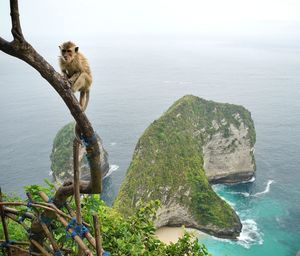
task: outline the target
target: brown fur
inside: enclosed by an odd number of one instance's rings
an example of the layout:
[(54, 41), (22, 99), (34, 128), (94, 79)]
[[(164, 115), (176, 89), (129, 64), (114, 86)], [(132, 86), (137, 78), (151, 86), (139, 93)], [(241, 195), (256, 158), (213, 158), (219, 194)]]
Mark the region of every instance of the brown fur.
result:
[(71, 86), (73, 92), (80, 91), (80, 104), (85, 111), (88, 103), (89, 97), (89, 93), (90, 87), (92, 83), (92, 77), (90, 68), (87, 60), (83, 54), (78, 51), (78, 47), (72, 42), (68, 41), (59, 46), (61, 52), (61, 56), (59, 58), (59, 63), (63, 76), (70, 82)]

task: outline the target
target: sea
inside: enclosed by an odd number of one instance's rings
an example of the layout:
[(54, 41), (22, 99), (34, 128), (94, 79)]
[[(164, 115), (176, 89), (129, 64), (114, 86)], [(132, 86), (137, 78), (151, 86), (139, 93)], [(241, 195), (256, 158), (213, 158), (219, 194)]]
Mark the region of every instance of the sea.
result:
[[(295, 256), (300, 249), (300, 85), (300, 47), (298, 42), (281, 39), (276, 40), (256, 38), (220, 38), (197, 36), (118, 35), (98, 37), (93, 39), (77, 38), (77, 43), (90, 62), (94, 80), (89, 105), (86, 113), (93, 126), (102, 139), (109, 156), (111, 168), (105, 183), (103, 197), (108, 204), (112, 203), (125, 176), (137, 141), (149, 124), (162, 115), (176, 100), (185, 95), (190, 94), (209, 100), (242, 105), (250, 111), (255, 124), (257, 139), (255, 146), (256, 176), (251, 182), (232, 185), (214, 185), (214, 190), (236, 210), (243, 224), (242, 232), (236, 241), (218, 239), (207, 235), (199, 237), (199, 242), (205, 244), (210, 252), (215, 256)], [(3, 192), (24, 196), (23, 186), (31, 184), (44, 184), (44, 179), (52, 180), (49, 156), (51, 152), (53, 140), (59, 129), (73, 120), (70, 112), (53, 88), (31, 67), (19, 60), (0, 52), (0, 87), (1, 91), (0, 112), (0, 185)], [(29, 38), (33, 46), (58, 70), (58, 46), (65, 38), (50, 39)]]

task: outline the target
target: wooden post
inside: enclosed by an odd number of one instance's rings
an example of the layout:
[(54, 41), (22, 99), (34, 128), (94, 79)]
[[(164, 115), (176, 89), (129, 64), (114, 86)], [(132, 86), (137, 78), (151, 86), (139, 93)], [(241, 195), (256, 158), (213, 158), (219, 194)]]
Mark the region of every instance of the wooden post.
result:
[(81, 213), (80, 194), (79, 174), (79, 148), (80, 144), (78, 140), (75, 138), (73, 142), (73, 156), (74, 174), (74, 190), (76, 209), (76, 219), (77, 225), (81, 225), (82, 224)]
[[(0, 211), (2, 224), (5, 238), (6, 243), (9, 243), (9, 237), (7, 225), (5, 218), (5, 214), (4, 212), (3, 205), (0, 205)], [(2, 196), (2, 192), (0, 187), (0, 201), (1, 203), (3, 199)], [(8, 256), (11, 256), (11, 253), (9, 247), (5, 248), (7, 249)]]
[[(76, 224), (79, 226), (83, 225), (82, 224), (81, 211), (80, 192), (80, 186), (79, 182), (80, 178), (79, 161), (79, 151), (80, 143), (76, 137), (73, 142), (73, 158), (74, 178), (74, 193), (76, 209)], [(78, 247), (78, 255), (82, 255), (83, 253), (79, 245)], [(76, 134), (76, 130), (75, 128), (75, 132)]]
[(100, 224), (98, 220), (97, 214), (95, 212), (93, 215), (93, 221), (95, 233), (96, 247), (96, 252), (97, 256), (102, 256), (102, 248), (101, 235), (100, 231), (101, 232)]

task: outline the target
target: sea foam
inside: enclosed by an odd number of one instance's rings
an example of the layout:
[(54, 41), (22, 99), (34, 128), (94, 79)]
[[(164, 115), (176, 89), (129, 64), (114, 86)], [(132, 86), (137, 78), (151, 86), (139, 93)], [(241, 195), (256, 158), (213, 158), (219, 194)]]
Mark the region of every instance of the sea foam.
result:
[(233, 194), (244, 195), (242, 196), (247, 197), (251, 196), (256, 197), (267, 193), (271, 191), (270, 190), (271, 184), (275, 181), (273, 180), (268, 180), (266, 187), (263, 191), (255, 193), (256, 194), (251, 194), (247, 192), (240, 192), (232, 191), (228, 193)]
[(240, 182), (243, 183), (253, 183), (256, 179), (254, 175), (250, 180)]
[(265, 190), (261, 191), (262, 192), (258, 192), (254, 194), (253, 195), (253, 196), (257, 196), (268, 193), (270, 190), (271, 184), (275, 181), (273, 180), (268, 180)]
[(263, 234), (260, 231), (258, 227), (256, 222), (252, 219), (245, 219), (247, 220), (242, 220), (242, 226), (243, 224), (242, 231), (238, 237), (238, 241), (237, 243), (246, 248), (249, 249), (252, 245), (257, 244), (263, 244), (263, 237), (262, 239)]
[(212, 236), (213, 239), (231, 244), (237, 244), (249, 250), (251, 246), (257, 244), (261, 245), (264, 241), (263, 239), (263, 235), (259, 229), (256, 222), (252, 219), (246, 219), (241, 221), (242, 223), (242, 230), (239, 236), (236, 241), (230, 240), (231, 239), (226, 239), (214, 237)]
[(250, 195), (250, 193), (246, 192), (240, 192), (232, 191), (228, 193), (233, 194), (243, 195), (245, 197), (249, 197)]
[(108, 172), (105, 176), (104, 178), (105, 178), (109, 177), (112, 173), (119, 169), (119, 166), (117, 165), (110, 165), (110, 168)]

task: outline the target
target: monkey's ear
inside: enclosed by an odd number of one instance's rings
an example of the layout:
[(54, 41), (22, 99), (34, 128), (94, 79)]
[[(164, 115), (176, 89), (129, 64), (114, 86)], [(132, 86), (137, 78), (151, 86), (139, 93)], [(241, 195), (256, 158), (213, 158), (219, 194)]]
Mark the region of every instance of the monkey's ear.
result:
[(77, 53), (79, 49), (79, 47), (75, 47), (75, 52)]

